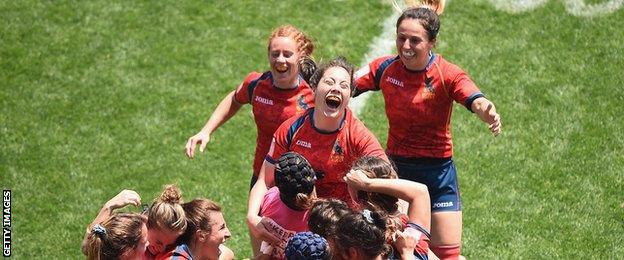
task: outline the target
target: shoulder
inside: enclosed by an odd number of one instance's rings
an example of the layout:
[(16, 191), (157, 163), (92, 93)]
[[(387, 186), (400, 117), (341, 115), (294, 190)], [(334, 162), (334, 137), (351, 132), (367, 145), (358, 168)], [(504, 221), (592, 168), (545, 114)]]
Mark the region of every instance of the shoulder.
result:
[(248, 83), (249, 82), (259, 79), (263, 74), (255, 71), (251, 71), (253, 72), (248, 73), (243, 81)]
[(397, 55), (386, 55), (379, 57), (370, 62), (369, 64), (374, 65), (379, 65), (385, 62), (391, 62), (399, 60)]
[(377, 74), (378, 70), (384, 70), (388, 67), (393, 63), (400, 62), (400, 60), (398, 56), (394, 55), (385, 55), (387, 56), (382, 56), (375, 59), (368, 64), (370, 70)]
[(303, 126), (309, 115), (313, 109), (314, 108), (308, 108), (303, 114), (297, 115), (294, 116), (287, 119), (282, 123), (280, 125), (275, 132), (275, 136), (282, 136), (287, 135), (287, 138), (292, 138), (292, 135)]
[(154, 258), (156, 260), (180, 259), (192, 259), (192, 256), (188, 247), (186, 244), (182, 244), (177, 246), (172, 250), (167, 252), (164, 252)]
[(270, 188), (265, 195), (267, 197), (279, 195), (279, 190), (277, 186), (274, 186)]
[(451, 74), (464, 73), (464, 72), (459, 66), (455, 64), (450, 62), (440, 55), (436, 54), (435, 64), (441, 69), (443, 73), (447, 74)]
[(346, 116), (345, 123), (347, 123), (349, 128), (351, 132), (356, 131), (361, 131), (363, 130), (368, 131), (368, 130), (362, 121), (358, 119), (348, 107), (346, 113)]
[(219, 260), (226, 260), (235, 259), (235, 256), (233, 251), (223, 244), (220, 244), (219, 247)]

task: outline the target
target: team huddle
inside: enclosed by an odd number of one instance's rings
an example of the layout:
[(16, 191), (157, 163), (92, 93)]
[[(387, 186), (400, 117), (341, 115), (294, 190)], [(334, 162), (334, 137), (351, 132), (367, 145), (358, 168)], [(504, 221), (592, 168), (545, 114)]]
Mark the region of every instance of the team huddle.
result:
[[(487, 124), (493, 135), (501, 133), (500, 117), (495, 108), (464, 71), (434, 52), (444, 1), (424, 0), (404, 9), (396, 24), (396, 55), (379, 57), (357, 71), (345, 58), (339, 57), (317, 65), (312, 58), (314, 44), (307, 35), (292, 25), (283, 25), (274, 30), (268, 40), (269, 71), (262, 73), (250, 72), (241, 84), (221, 101), (201, 131), (189, 138), (185, 150), (187, 157), (194, 158), (196, 148), (203, 152), (213, 132), (237, 113), (244, 104), (251, 104), (258, 135), (246, 217), (255, 259), (460, 259), (462, 220), (461, 201), (453, 155), (450, 121), (453, 102), (461, 104)], [(180, 189), (173, 185), (167, 185), (161, 196), (141, 213), (114, 213), (115, 209), (130, 205), (141, 206), (140, 196), (134, 191), (124, 190), (106, 203), (96, 218), (87, 228), (82, 250), (91, 259), (234, 259), (234, 253), (223, 244), (231, 236), (219, 205), (211, 200), (200, 198), (182, 204)], [(350, 99), (369, 90), (382, 92), (389, 125), (387, 147), (385, 152), (377, 139), (351, 111), (348, 106)]]

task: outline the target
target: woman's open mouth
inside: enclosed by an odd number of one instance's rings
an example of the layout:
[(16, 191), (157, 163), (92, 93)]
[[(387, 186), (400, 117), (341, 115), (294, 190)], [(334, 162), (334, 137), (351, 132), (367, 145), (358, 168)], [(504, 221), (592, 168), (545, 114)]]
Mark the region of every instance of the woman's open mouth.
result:
[(411, 50), (406, 50), (402, 51), (402, 56), (408, 59), (409, 59), (415, 56), (415, 52)]
[(342, 99), (340, 96), (334, 95), (327, 95), (325, 99), (326, 106), (332, 109), (336, 109), (341, 105)]
[(283, 73), (287, 71), (288, 70), (288, 66), (285, 64), (280, 64), (275, 67), (275, 70), (280, 73)]

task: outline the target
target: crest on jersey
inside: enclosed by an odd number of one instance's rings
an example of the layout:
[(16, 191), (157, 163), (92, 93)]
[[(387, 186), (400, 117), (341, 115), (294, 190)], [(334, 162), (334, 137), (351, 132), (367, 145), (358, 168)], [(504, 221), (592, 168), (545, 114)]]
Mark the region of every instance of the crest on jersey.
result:
[(307, 103), (306, 104), (304, 95), (300, 95), (297, 100), (297, 108), (296, 106), (297, 112), (306, 111), (309, 107)]
[(333, 162), (343, 162), (344, 160), (344, 153), (343, 149), (340, 145), (339, 140), (336, 140), (336, 141), (334, 144), (330, 157), (330, 161)]
[(431, 77), (427, 77), (425, 80), (425, 88), (422, 93), (422, 96), (423, 100), (432, 99), (434, 98), (435, 90), (432, 81), (433, 80)]

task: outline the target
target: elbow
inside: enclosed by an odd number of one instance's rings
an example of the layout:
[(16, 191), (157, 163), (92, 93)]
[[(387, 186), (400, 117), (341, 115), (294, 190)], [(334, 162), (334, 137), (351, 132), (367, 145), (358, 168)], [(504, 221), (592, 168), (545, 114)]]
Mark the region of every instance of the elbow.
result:
[(424, 197), (429, 198), (429, 194), (427, 186), (421, 183), (414, 183), (414, 187), (412, 190), (416, 198), (417, 197)]

